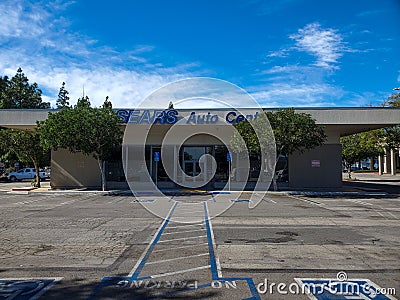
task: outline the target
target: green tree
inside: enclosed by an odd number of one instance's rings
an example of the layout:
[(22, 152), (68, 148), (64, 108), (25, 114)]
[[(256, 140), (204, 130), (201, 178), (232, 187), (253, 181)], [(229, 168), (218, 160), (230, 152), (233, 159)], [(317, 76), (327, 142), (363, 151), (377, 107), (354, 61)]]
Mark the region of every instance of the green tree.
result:
[(44, 109), (50, 107), (50, 103), (43, 102), (41, 97), (42, 91), (38, 87), (37, 83), (29, 84), (29, 79), (26, 77), (21, 68), (19, 68), (15, 76), (14, 76), (8, 81), (8, 85), (5, 92), (7, 101), (3, 102), (2, 108), (37, 109)]
[(342, 158), (345, 164), (348, 173), (348, 177), (350, 180), (351, 176), (351, 166), (355, 163), (363, 159), (368, 157), (368, 153), (365, 150), (365, 148), (361, 147), (361, 135), (359, 134), (353, 134), (355, 135), (344, 136), (346, 137), (341, 137), (340, 141), (342, 145)]
[(83, 96), (82, 98), (78, 98), (77, 103), (75, 107), (76, 108), (80, 108), (84, 109), (85, 108), (90, 108), (91, 104), (88, 96)]
[(341, 137), (340, 141), (342, 145), (342, 158), (345, 164), (348, 174), (348, 178), (351, 179), (351, 166), (355, 163), (364, 159), (371, 158), (371, 165), (373, 162), (372, 158), (373, 158), (384, 153), (384, 146), (382, 143), (383, 131), (379, 129), (371, 131), (364, 132), (343, 137)]
[(281, 109), (275, 112), (268, 112), (267, 116), (273, 130), (276, 142), (277, 150), (277, 154), (287, 156), (296, 152), (302, 153), (322, 145), (326, 140), (327, 137), (322, 126), (316, 124), (316, 122), (310, 114), (302, 113), (296, 113), (293, 107), (286, 109)]
[(1, 77), (0, 75), (0, 109), (3, 108), (7, 108), (5, 107), (10, 106), (9, 102), (10, 100), (7, 94), (8, 94), (9, 80), (7, 76)]
[[(233, 139), (231, 143), (236, 151), (240, 152), (246, 145), (249, 152), (257, 153), (260, 149), (260, 144), (253, 128), (266, 128), (264, 123), (268, 119), (273, 131), (277, 150), (276, 152), (277, 156), (283, 155), (286, 156), (296, 151), (303, 152), (322, 145), (326, 139), (323, 127), (316, 124), (314, 119), (309, 114), (301, 113), (296, 113), (292, 107), (287, 109), (281, 109), (275, 112), (266, 112), (267, 119), (261, 116), (255, 121), (242, 121), (236, 125), (238, 132), (242, 137), (245, 142), (244, 146), (238, 139)], [(271, 142), (271, 138), (266, 133), (265, 129), (265, 133), (260, 135), (261, 139), (265, 139), (263, 143), (267, 144)], [(261, 122), (261, 126), (256, 125)]]
[[(297, 151), (301, 153), (319, 146), (325, 142), (326, 136), (323, 127), (316, 124), (314, 119), (309, 114), (301, 113), (296, 113), (292, 107), (287, 109), (281, 109), (275, 112), (268, 112), (264, 115), (260, 115), (255, 121), (243, 121), (235, 125), (237, 130), (231, 141), (232, 149), (237, 152), (242, 152), (246, 146), (250, 154), (255, 154), (260, 153), (261, 148), (270, 149), (272, 143), (276, 143), (276, 155), (278, 159), (281, 154), (287, 159), (287, 156)], [(273, 138), (266, 129), (268, 120), (272, 128)]]
[(30, 163), (33, 163), (36, 172), (35, 185), (36, 187), (40, 187), (40, 180), (39, 171), (40, 167), (45, 159), (47, 155), (47, 150), (46, 152), (40, 143), (40, 136), (37, 131), (17, 130), (8, 129), (0, 131), (1, 146), (6, 147), (18, 156), (19, 160)]
[(65, 88), (65, 82), (63, 82), (58, 94), (58, 98), (56, 102), (56, 105), (58, 109), (62, 109), (68, 107), (69, 107), (69, 101), (70, 99), (68, 95), (69, 95), (69, 93)]
[[(381, 132), (381, 138), (380, 143), (385, 145), (386, 149), (396, 149), (400, 147), (400, 124), (394, 126), (382, 129)], [(396, 93), (391, 95), (390, 95), (387, 100), (386, 99), (382, 105), (382, 106), (387, 107), (391, 107), (396, 109), (400, 109), (400, 93)]]
[(397, 93), (390, 95), (386, 101), (385, 101), (383, 106), (396, 107), (400, 107), (400, 93)]
[(103, 109), (111, 109), (112, 111), (112, 103), (108, 100), (109, 98), (107, 95), (106, 98), (102, 106)]
[(72, 108), (66, 108), (55, 113), (49, 113), (47, 120), (39, 123), (41, 142), (45, 149), (51, 149), (56, 150), (59, 148), (67, 149), (72, 152), (81, 152), (86, 155), (92, 155), (98, 162), (101, 173), (102, 181), (102, 189), (106, 190), (105, 166), (105, 162), (114, 149), (120, 145), (122, 141), (121, 120), (112, 109), (112, 105), (107, 98), (101, 108), (91, 108), (89, 98), (86, 96), (79, 99), (76, 105)]

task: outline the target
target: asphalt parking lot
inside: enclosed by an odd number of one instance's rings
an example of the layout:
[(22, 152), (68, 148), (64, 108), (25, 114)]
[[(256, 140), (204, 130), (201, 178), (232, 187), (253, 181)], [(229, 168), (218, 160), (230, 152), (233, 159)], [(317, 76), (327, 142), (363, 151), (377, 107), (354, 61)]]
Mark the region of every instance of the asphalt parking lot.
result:
[[(400, 196), (393, 194), (376, 197), (312, 197), (269, 194), (256, 209), (249, 210), (247, 201), (250, 195), (245, 193), (238, 198), (242, 200), (218, 217), (210, 219), (216, 204), (211, 195), (180, 196), (173, 199), (166, 220), (152, 216), (138, 201), (154, 201), (154, 197), (144, 196), (140, 199), (125, 195), (109, 196), (92, 193), (58, 194), (16, 194), (1, 192), (0, 198), (0, 299), (34, 299), (35, 295), (41, 295), (41, 299), (288, 299), (310, 299), (306, 294), (291, 293), (297, 278), (310, 279), (336, 279), (338, 272), (345, 272), (349, 279), (362, 279), (384, 288), (400, 291), (400, 254), (399, 250), (400, 214)], [(175, 223), (182, 217), (194, 219), (197, 223)], [(231, 195), (227, 194), (218, 201), (230, 201)], [(374, 299), (370, 298), (343, 298), (334, 299)]]

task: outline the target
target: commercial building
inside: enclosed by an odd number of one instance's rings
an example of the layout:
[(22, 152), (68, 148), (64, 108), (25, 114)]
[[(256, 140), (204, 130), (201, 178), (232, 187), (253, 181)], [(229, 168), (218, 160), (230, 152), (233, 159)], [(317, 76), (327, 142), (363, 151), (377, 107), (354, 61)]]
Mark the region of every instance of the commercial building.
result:
[[(230, 140), (222, 141), (220, 137), (224, 127), (222, 123), (230, 124), (242, 118), (257, 117), (252, 109), (246, 109), (242, 117), (228, 109), (177, 109), (168, 116), (171, 122), (159, 122), (153, 125), (154, 117), (159, 115), (159, 110), (151, 109), (139, 112), (131, 109), (118, 109), (117, 113), (126, 122), (123, 126), (127, 128), (124, 139), (124, 146), (142, 143), (135, 135), (135, 126), (147, 126), (148, 130), (144, 147), (145, 165), (140, 165), (135, 162), (136, 156), (129, 148), (117, 150), (107, 164), (107, 188), (128, 188), (125, 173), (129, 177), (128, 182), (145, 173), (161, 188), (174, 188), (179, 186), (175, 182), (194, 182), (199, 186), (206, 186), (211, 189), (221, 187), (231, 180), (233, 184), (245, 180), (248, 186), (260, 176), (260, 160), (256, 157), (250, 157), (250, 171), (244, 178), (239, 169), (231, 170), (229, 163), (240, 159), (234, 155), (230, 158), (226, 144)], [(317, 124), (323, 125), (328, 140), (321, 146), (303, 153), (296, 153), (288, 157), (288, 178), (289, 186), (295, 188), (312, 188), (329, 187), (334, 188), (342, 186), (342, 165), (340, 137), (351, 134), (400, 124), (400, 110), (392, 108), (296, 108), (296, 112), (308, 113), (315, 119)], [(101, 184), (101, 176), (98, 163), (91, 157), (61, 149), (51, 153), (51, 186), (55, 188), (73, 188), (80, 187), (99, 188)], [(36, 121), (45, 120), (51, 110), (0, 110), (0, 127), (23, 129), (34, 128)], [(398, 153), (393, 151), (380, 160), (380, 168), (387, 172), (394, 172), (398, 159)], [(170, 136), (168, 145), (172, 145), (163, 157), (159, 156), (161, 148), (172, 127), (176, 131)], [(214, 167), (216, 173), (208, 184), (206, 175)], [(166, 158), (171, 165), (172, 170), (168, 175), (164, 167)], [(199, 160), (205, 154), (212, 156), (215, 161)], [(188, 126), (179, 126), (178, 121), (182, 117)]]

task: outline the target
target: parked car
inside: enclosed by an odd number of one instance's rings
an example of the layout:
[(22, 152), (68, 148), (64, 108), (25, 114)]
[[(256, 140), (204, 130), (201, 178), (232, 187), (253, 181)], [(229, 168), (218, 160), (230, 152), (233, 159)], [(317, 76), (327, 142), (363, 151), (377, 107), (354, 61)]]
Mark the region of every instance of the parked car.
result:
[(46, 178), (50, 178), (51, 172), (51, 167), (44, 167), (43, 170), (45, 172)]
[[(7, 177), (8, 179), (9, 180), (13, 182), (16, 181), (20, 181), (24, 179), (34, 179), (36, 176), (36, 172), (34, 168), (24, 168), (14, 172), (10, 172)], [(39, 174), (41, 179), (45, 179), (46, 177), (46, 175), (44, 171), (40, 171)]]
[(353, 171), (358, 171), (362, 170), (362, 168), (357, 166), (352, 166), (351, 169)]

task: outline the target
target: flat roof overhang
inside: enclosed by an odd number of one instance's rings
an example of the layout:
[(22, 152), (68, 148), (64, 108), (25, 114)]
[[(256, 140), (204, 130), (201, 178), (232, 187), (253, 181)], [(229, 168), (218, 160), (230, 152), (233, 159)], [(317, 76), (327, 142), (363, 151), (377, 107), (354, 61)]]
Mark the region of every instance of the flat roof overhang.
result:
[[(325, 126), (325, 131), (335, 132), (341, 136), (387, 127), (400, 124), (400, 108), (366, 107), (367, 108), (295, 108), (296, 112), (310, 114), (316, 121), (316, 123)], [(0, 127), (19, 129), (31, 129), (36, 126), (36, 122), (45, 120), (49, 113), (54, 113), (58, 111), (53, 109), (48, 110), (44, 109), (0, 109)], [(180, 111), (188, 112), (193, 111), (213, 111), (208, 109), (176, 109)], [(275, 111), (280, 108), (265, 108), (266, 111)], [(229, 109), (222, 109), (218, 108), (214, 111), (229, 111)], [(246, 110), (251, 110), (251, 108), (242, 108)]]

